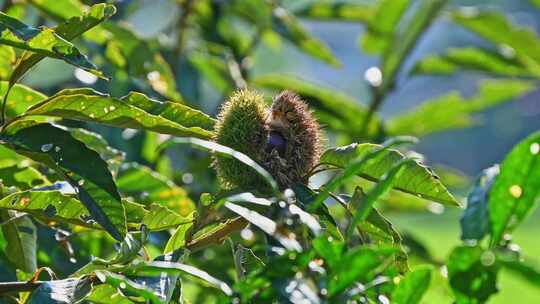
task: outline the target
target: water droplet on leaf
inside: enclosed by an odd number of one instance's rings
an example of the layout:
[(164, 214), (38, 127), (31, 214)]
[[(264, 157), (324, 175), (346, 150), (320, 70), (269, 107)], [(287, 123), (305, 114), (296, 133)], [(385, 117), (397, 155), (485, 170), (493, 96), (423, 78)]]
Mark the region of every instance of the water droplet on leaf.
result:
[(512, 185), (509, 189), (510, 194), (515, 198), (517, 198), (521, 197), (522, 193), (522, 188), (518, 185)]
[(53, 144), (51, 143), (47, 144), (45, 144), (41, 146), (41, 151), (43, 152), (47, 152), (51, 150), (53, 148)]

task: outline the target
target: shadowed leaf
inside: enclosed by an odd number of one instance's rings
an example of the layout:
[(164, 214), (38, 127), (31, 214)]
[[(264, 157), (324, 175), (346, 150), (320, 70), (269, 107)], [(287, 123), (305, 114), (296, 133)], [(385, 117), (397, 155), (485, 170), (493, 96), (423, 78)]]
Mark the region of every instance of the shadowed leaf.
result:
[(40, 124), (18, 129), (17, 124), (13, 124), (4, 130), (3, 138), (8, 141), (10, 147), (18, 153), (26, 156), (36, 161), (41, 162), (54, 169), (75, 189), (78, 196), (95, 220), (111, 234), (115, 239), (122, 239), (126, 231), (126, 217), (124, 207), (121, 202), (117, 189), (107, 165), (100, 157), (98, 153), (88, 148), (81, 142), (77, 140), (67, 131), (48, 124)]

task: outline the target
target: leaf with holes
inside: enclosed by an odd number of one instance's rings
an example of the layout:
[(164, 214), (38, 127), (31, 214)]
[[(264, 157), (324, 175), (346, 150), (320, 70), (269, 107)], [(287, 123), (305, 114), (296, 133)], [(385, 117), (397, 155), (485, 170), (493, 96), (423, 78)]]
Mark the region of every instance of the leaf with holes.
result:
[(15, 165), (11, 165), (13, 166), (0, 167), (0, 173), (1, 181), (4, 186), (13, 186), (19, 189), (24, 190), (39, 186), (44, 186), (50, 184), (46, 176), (42, 174), (37, 170), (32, 167), (26, 167)]

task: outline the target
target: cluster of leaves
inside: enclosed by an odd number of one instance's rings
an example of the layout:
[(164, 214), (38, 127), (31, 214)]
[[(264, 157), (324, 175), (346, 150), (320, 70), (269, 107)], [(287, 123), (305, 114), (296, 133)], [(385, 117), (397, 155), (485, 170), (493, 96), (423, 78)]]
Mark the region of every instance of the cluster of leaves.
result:
[[(460, 205), (433, 170), (393, 148), (414, 141), (408, 137), (395, 137), (378, 144), (359, 143), (327, 149), (314, 173), (339, 172), (317, 189), (299, 183), (280, 193), (272, 176), (245, 155), (211, 141), (215, 119), (195, 108), (196, 103), (177, 88), (178, 71), (192, 67), (224, 95), (247, 85), (270, 90), (291, 89), (302, 95), (315, 110), (316, 117), (343, 141), (371, 139), (375, 141), (402, 134), (422, 136), (449, 128), (465, 127), (473, 124), (472, 114), (531, 90), (535, 83), (535, 34), (517, 29), (495, 12), (470, 14), (450, 11), (453, 21), (504, 47), (502, 54), (479, 49), (460, 49), (419, 61), (414, 73), (452, 72), (463, 67), (498, 75), (525, 78), (491, 80), (482, 84), (478, 94), (467, 100), (452, 92), (386, 123), (375, 114), (395, 85), (404, 64), (423, 32), (439, 14), (447, 1), (424, 0), (412, 9), (410, 0), (380, 0), (376, 4), (326, 3), (306, 4), (294, 13), (275, 1), (178, 1), (181, 11), (174, 49), (162, 49), (158, 42), (142, 39), (129, 27), (111, 20), (117, 9), (111, 4), (96, 4), (88, 7), (77, 1), (27, 1), (43, 15), (59, 23), (54, 27), (25, 25), (21, 13), (26, 7), (18, 2), (0, 14), (0, 58), (8, 58), (0, 63), (2, 114), (0, 137), (0, 216), (5, 249), (0, 258), (18, 282), (0, 283), (2, 300), (26, 303), (108, 303), (113, 299), (122, 303), (181, 303), (184, 297), (196, 301), (322, 303), (350, 302), (387, 303), (418, 303), (429, 286), (433, 266), (409, 267), (409, 256), (417, 255), (375, 205), (386, 195), (411, 194), (422, 200), (450, 206)], [(525, 261), (507, 235), (532, 211), (540, 190), (540, 134), (535, 133), (517, 145), (499, 167), (487, 169), (471, 193), (462, 220), (464, 244), (453, 251), (446, 265), (448, 280), (458, 303), (484, 303), (496, 290), (497, 273), (502, 266), (517, 272), (539, 285), (539, 271)], [(274, 46), (285, 40), (310, 56), (336, 67), (340, 64), (327, 46), (309, 33), (296, 16), (314, 19), (337, 19), (365, 23), (368, 31), (360, 40), (364, 50), (381, 55), (381, 63), (367, 79), (372, 86), (372, 102), (366, 109), (350, 97), (286, 75), (251, 76), (250, 61), (259, 42)], [(203, 188), (199, 197), (184, 188), (171, 171), (169, 154), (181, 143), (243, 162), (264, 178), (274, 190), (272, 195), (249, 193), (242, 189), (224, 193)], [(119, 99), (89, 88), (66, 88), (48, 96), (17, 82), (43, 58), (56, 58), (103, 79), (113, 76), (107, 91), (113, 93), (134, 87), (146, 93), (133, 92)], [(88, 130), (99, 125), (145, 133), (144, 164), (127, 160), (125, 153), (114, 148), (98, 133)], [(48, 268), (58, 256), (73, 263), (69, 266)], [(106, 73), (91, 62), (105, 62)], [(41, 282), (43, 270), (52, 278)], [(503, 57), (512, 48), (515, 58)], [(346, 188), (350, 194), (336, 194)]]

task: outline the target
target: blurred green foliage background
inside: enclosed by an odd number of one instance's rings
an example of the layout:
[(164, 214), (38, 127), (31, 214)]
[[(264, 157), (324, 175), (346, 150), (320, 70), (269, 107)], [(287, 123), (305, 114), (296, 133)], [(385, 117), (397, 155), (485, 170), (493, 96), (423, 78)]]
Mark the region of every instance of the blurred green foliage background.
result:
[[(540, 56), (540, 39), (536, 33), (532, 42), (521, 32), (501, 31), (494, 20), (466, 23), (481, 11), (488, 11), (507, 18), (512, 27), (540, 32), (540, 12), (537, 1), (517, 0), (454, 0), (448, 2), (443, 11), (414, 41), (383, 97), (377, 95), (385, 57), (407, 44), (407, 32), (414, 28), (403, 28), (423, 3), (413, 0), (400, 21), (392, 21), (392, 10), (377, 12), (376, 8), (383, 0), (329, 1), (287, 0), (282, 1), (186, 0), (126, 0), (113, 2), (119, 10), (102, 33), (94, 32), (77, 45), (113, 80), (107, 81), (57, 60), (45, 59), (22, 79), (22, 83), (49, 95), (66, 88), (88, 86), (120, 98), (132, 90), (143, 92), (157, 99), (182, 101), (212, 115), (216, 114), (222, 101), (237, 88), (248, 85), (268, 94), (287, 87), (309, 98), (328, 132), (328, 145), (363, 141), (378, 142), (386, 135), (411, 134), (422, 138), (412, 149), (424, 155), (426, 163), (435, 167), (454, 193), (464, 196), (476, 175), (483, 169), (501, 161), (513, 145), (540, 126), (539, 76), (536, 65), (540, 64), (530, 53)], [(164, 159), (155, 154), (154, 147), (161, 139), (153, 133), (131, 130), (123, 130), (93, 125), (92, 129), (103, 135), (112, 146), (126, 152), (127, 159), (148, 165), (186, 188), (192, 199), (217, 187), (213, 173), (208, 170), (210, 160), (204, 153), (186, 148), (174, 151)], [(411, 207), (394, 205), (391, 197), (385, 206), (388, 215), (401, 231), (422, 242), (437, 260), (444, 261), (452, 248), (459, 243), (459, 217), (462, 210), (446, 210), (439, 205), (418, 204), (410, 197)], [(81, 9), (95, 1), (57, 1), (67, 6), (59, 7), (52, 1), (4, 1), (0, 7), (28, 24), (50, 25), (79, 14)], [(514, 274), (502, 272), (501, 290), (489, 303), (540, 303), (540, 291)], [(534, 214), (515, 234), (514, 238), (529, 256), (540, 257), (538, 214)], [(104, 238), (94, 238), (93, 233), (77, 235), (73, 245), (87, 244), (78, 254), (85, 260), (92, 255), (103, 256), (103, 249), (112, 245)], [(39, 234), (40, 245), (39, 258), (42, 263), (59, 260), (64, 253), (52, 242), (53, 234)], [(433, 121), (422, 127), (418, 115), (399, 121), (393, 119), (433, 101), (448, 102), (437, 111), (426, 112)], [(449, 287), (439, 277), (424, 299), (424, 303), (448, 303), (452, 299)], [(354, 104), (365, 110), (380, 100), (367, 131), (362, 129), (365, 118), (348, 112), (347, 104)], [(207, 249), (201, 258), (207, 269), (220, 269), (213, 258), (218, 252)], [(392, 34), (396, 27), (404, 43), (385, 47), (385, 30)], [(55, 271), (69, 273), (74, 265), (57, 262)], [(271, 19), (263, 8), (269, 3), (280, 8)], [(459, 110), (454, 101), (478, 105)], [(196, 295), (202, 291), (188, 284), (186, 290)], [(333, 105), (344, 111), (335, 115), (327, 104)], [(1, 280), (12, 278), (14, 273), (0, 273)], [(153, 242), (162, 243), (166, 240), (158, 234)], [(399, 0), (394, 3), (394, 9), (406, 1)], [(81, 126), (80, 122), (71, 121), (72, 126)], [(382, 126), (381, 121), (391, 122)]]

